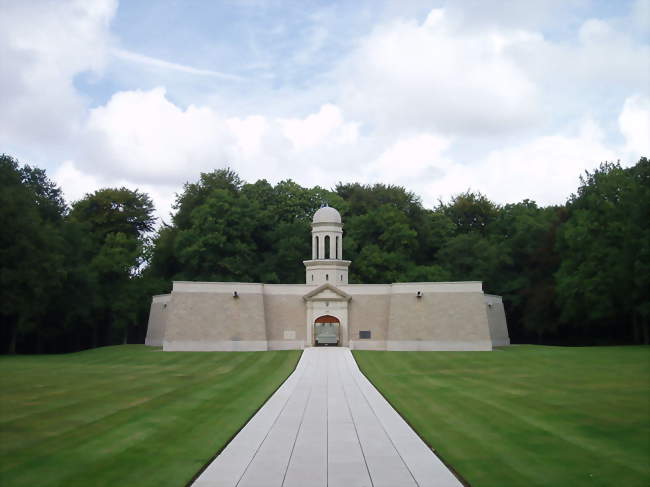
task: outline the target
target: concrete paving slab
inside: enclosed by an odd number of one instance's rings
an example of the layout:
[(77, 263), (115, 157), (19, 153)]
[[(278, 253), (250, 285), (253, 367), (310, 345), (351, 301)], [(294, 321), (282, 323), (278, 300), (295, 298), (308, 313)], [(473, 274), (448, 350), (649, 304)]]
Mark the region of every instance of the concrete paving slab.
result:
[(295, 371), (194, 483), (194, 487), (299, 487), (362, 487), (408, 487), (421, 486), (463, 487), (460, 483), (361, 373), (350, 351), (341, 347), (318, 347), (305, 350)]

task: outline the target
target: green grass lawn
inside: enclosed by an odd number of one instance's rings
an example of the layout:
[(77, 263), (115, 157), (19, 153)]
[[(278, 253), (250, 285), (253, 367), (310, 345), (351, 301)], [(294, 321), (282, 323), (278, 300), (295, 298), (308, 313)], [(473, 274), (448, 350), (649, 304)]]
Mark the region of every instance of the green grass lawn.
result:
[(578, 348), (527, 346), (513, 346), (491, 352), (389, 352), (355, 351), (354, 355), (364, 373), (432, 448), (474, 487), (541, 486), (649, 486), (650, 479), (650, 347), (600, 347)]
[(2, 396), (0, 404), (0, 486), (157, 486), (183, 486), (210, 460), (256, 411), (294, 369), (300, 355), (299, 351), (219, 353), (172, 353), (137, 345), (127, 345), (62, 355), (0, 357), (0, 371)]

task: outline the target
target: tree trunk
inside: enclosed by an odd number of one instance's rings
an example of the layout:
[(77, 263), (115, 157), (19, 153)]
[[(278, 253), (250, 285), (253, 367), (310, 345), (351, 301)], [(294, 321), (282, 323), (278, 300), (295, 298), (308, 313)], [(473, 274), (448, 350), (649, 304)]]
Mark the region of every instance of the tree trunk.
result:
[(12, 355), (16, 353), (16, 349), (17, 333), (18, 325), (16, 322), (12, 327), (8, 353)]
[(106, 316), (104, 334), (104, 341), (103, 346), (109, 346), (113, 344), (112, 340), (113, 336), (112, 334), (113, 328), (113, 313), (108, 312)]
[(97, 348), (98, 334), (98, 329), (96, 321), (93, 325), (92, 342), (92, 348)]

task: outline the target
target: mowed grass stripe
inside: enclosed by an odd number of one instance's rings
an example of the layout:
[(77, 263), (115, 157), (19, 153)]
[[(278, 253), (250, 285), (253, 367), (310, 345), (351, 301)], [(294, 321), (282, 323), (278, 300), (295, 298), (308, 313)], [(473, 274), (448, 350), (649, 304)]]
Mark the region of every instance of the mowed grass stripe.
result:
[[(469, 397), (475, 402), (469, 402), (478, 405), (477, 410), (482, 411), (490, 410), (490, 406), (500, 410), (495, 412), (491, 410), (490, 415), (495, 419), (503, 412), (500, 426), (511, 417), (522, 419), (537, 430), (543, 430), (551, 436), (562, 436), (552, 441), (563, 441), (574, 442), (570, 429), (571, 424), (559, 424), (551, 429), (542, 422), (529, 420), (529, 417), (534, 417), (539, 411), (539, 403), (532, 402), (527, 404), (521, 412), (521, 416), (514, 406), (513, 402), (509, 403), (510, 411), (506, 410), (497, 403), (489, 400), (489, 394), (482, 391), (480, 395), (473, 392), (480, 388), (481, 384), (471, 383), (467, 383), (470, 381), (475, 382), (475, 379), (468, 379), (465, 375), (458, 379), (458, 386), (454, 391), (455, 395)], [(588, 442), (580, 441), (578, 447), (585, 447), (591, 450), (597, 450), (598, 445), (590, 446)], [(491, 390), (498, 390), (499, 386), (494, 386), (497, 382), (491, 384)], [(571, 420), (578, 422), (580, 421), (580, 414)], [(563, 435), (561, 431), (568, 427)], [(575, 437), (581, 439), (580, 434)], [(572, 445), (573, 449), (575, 450), (576, 445)], [(584, 459), (584, 453), (580, 456)], [(540, 435), (540, 431), (535, 434)], [(530, 438), (536, 438), (531, 435)]]
[[(394, 405), (399, 412), (412, 401), (419, 405), (407, 419), (417, 432), (428, 432), (432, 440), (428, 441), (445, 460), (449, 460), (450, 453), (447, 448), (443, 448), (450, 436), (453, 438), (453, 444), (458, 446), (456, 453), (464, 458), (470, 458), (476, 466), (490, 461), (490, 457), (483, 453), (487, 451), (497, 454), (501, 446), (499, 432), (494, 430), (495, 413), (488, 408), (477, 409), (468, 414), (466, 412), (467, 402), (465, 398), (454, 393), (453, 389), (432, 402), (428, 392), (438, 387), (439, 381), (418, 373), (416, 378), (401, 377), (399, 389), (393, 396), (401, 396), (402, 400), (397, 400)], [(535, 461), (535, 453), (520, 449), (521, 455), (501, 457), (505, 467), (500, 479), (501, 485), (545, 485), (539, 483), (541, 479), (527, 475), (526, 467), (531, 461)], [(518, 446), (526, 446), (522, 434), (522, 441)], [(458, 471), (458, 464), (452, 464)]]
[[(98, 421), (120, 410), (128, 408), (142, 401), (147, 401), (169, 394), (177, 394), (194, 383), (190, 380), (179, 378), (174, 370), (168, 371), (161, 370), (157, 374), (153, 371), (131, 377), (128, 381), (118, 375), (112, 379), (98, 381), (96, 387), (92, 387), (93, 382), (84, 372), (79, 379), (84, 379), (86, 385), (80, 388), (67, 386), (65, 379), (61, 380), (57, 376), (49, 387), (58, 387), (63, 395), (69, 399), (64, 404), (50, 397), (36, 398), (44, 404), (39, 408), (25, 408), (26, 410), (39, 409), (32, 414), (25, 413), (9, 421), (0, 422), (0, 428), (8, 433), (15, 429), (17, 438), (8, 438), (8, 445), (0, 445), (0, 452), (9, 445), (15, 450), (21, 449), (21, 441), (29, 441), (30, 437), (23, 435), (21, 429), (14, 427), (26, 421), (38, 423), (46, 436), (62, 434), (71, 429), (76, 429), (83, 425)], [(250, 356), (237, 355), (227, 359), (246, 374), (247, 366), (240, 367), (243, 360), (255, 360)], [(206, 369), (193, 369), (199, 376), (206, 375)], [(110, 382), (113, 387), (106, 387)]]
[[(58, 403), (61, 407), (65, 407), (89, 396), (85, 389), (99, 396), (103, 394), (108, 390), (112, 393), (131, 388), (134, 382), (125, 382), (125, 377), (119, 374), (110, 374), (111, 371), (124, 366), (103, 366), (99, 368), (93, 367), (97, 361), (75, 360), (58, 367), (52, 367), (52, 362), (60, 361), (60, 356), (44, 356), (45, 362), (48, 363), (47, 384), (33, 383), (25, 383), (13, 384), (12, 391), (7, 391), (4, 400), (7, 406), (7, 411), (0, 420), (0, 425), (5, 422), (32, 414), (37, 414), (42, 410), (50, 411)], [(132, 364), (129, 371), (129, 378), (146, 379), (147, 383), (151, 383), (157, 376), (162, 381), (166, 380), (162, 367), (169, 367), (168, 365), (150, 366), (140, 366), (136, 364)], [(38, 361), (40, 357), (27, 356), (13, 358), (19, 361), (21, 373), (29, 373), (36, 368), (43, 371), (43, 363)], [(57, 374), (62, 367), (68, 369), (75, 361), (82, 368), (74, 372), (76, 380), (73, 384), (69, 384), (69, 376)], [(131, 353), (121, 358), (129, 362), (135, 356)], [(31, 407), (22, 409), (12, 409), (11, 406), (23, 406), (24, 404)], [(29, 403), (36, 400), (43, 402), (41, 407)], [(86, 351), (78, 355), (93, 354), (94, 351)], [(110, 388), (103, 387), (110, 384)], [(35, 366), (29, 367), (33, 362)], [(2, 362), (0, 358), (0, 367)]]
[[(541, 402), (536, 395), (535, 400), (522, 404), (512, 401), (506, 405), (499, 399), (504, 396), (502, 387), (496, 383), (491, 384), (492, 394), (479, 394), (475, 392), (482, 385), (480, 379), (467, 377), (462, 377), (460, 381), (460, 386), (454, 389), (455, 393), (483, 406), (484, 410), (490, 409), (491, 414), (500, 414), (504, 418), (511, 418), (517, 421), (526, 423), (532, 431), (539, 433), (544, 432), (551, 436), (557, 437), (552, 441), (561, 441), (570, 443), (570, 447), (584, 449), (598, 456), (604, 451), (608, 451), (608, 455), (611, 461), (618, 462), (627, 468), (635, 469), (640, 473), (644, 473), (644, 468), (634, 454), (630, 455), (626, 443), (617, 443), (616, 438), (612, 438), (608, 429), (599, 430), (599, 425), (603, 418), (603, 414), (586, 414), (584, 406), (588, 406), (588, 402), (579, 400), (572, 402), (578, 409), (558, 414), (556, 408), (561, 406)], [(585, 424), (589, 425), (590, 429), (587, 436), (584, 429)]]
[(578, 348), (515, 346), (492, 352), (380, 352), (354, 351), (355, 357), (364, 373), (429, 444), (474, 486), (544, 485), (644, 485), (650, 484), (650, 347), (606, 347)]
[[(69, 439), (76, 438), (83, 443), (89, 436), (97, 433), (92, 425), (98, 422), (98, 428), (109, 428), (112, 423), (111, 416), (117, 416), (114, 421), (125, 421), (124, 415), (136, 414), (138, 410), (148, 411), (153, 408), (170, 407), (174, 400), (182, 396), (186, 399), (181, 407), (182, 411), (189, 407), (187, 399), (197, 394), (187, 389), (194, 389), (201, 380), (184, 381), (182, 386), (177, 385), (161, 386), (170, 378), (159, 374), (155, 379), (151, 378), (145, 382), (142, 377), (134, 381), (129, 381), (130, 388), (122, 389), (118, 386), (115, 391), (102, 394), (86, 394), (84, 399), (72, 402), (67, 407), (58, 407), (29, 417), (29, 421), (37, 421), (48, 439), (36, 439), (47, 447), (47, 441), (58, 443), (58, 435), (67, 435)], [(250, 355), (246, 356), (238, 355), (230, 359), (241, 371), (231, 388), (241, 387), (240, 382), (255, 371), (250, 362), (258, 359)], [(14, 450), (17, 455), (22, 447), (31, 450), (31, 442), (21, 446), (21, 439), (27, 442), (30, 438), (20, 434), (20, 438), (8, 438), (8, 442), (15, 446)], [(198, 376), (207, 372), (203, 369), (196, 369)], [(138, 385), (141, 381), (144, 385)], [(225, 393), (231, 393), (226, 389)]]
[[(3, 358), (0, 362), (3, 372), (3, 388), (13, 390), (13, 401), (21, 402), (21, 396), (11, 384), (19, 385), (29, 401), (42, 401), (37, 412), (0, 424), (0, 442), (3, 446), (0, 479), (2, 485), (184, 485), (241, 427), (295, 368), (300, 351), (224, 353), (172, 353), (154, 352), (147, 346), (107, 347), (109, 348), (61, 356)], [(70, 400), (66, 408), (55, 399), (49, 412), (41, 407), (51, 398), (51, 390), (45, 390), (41, 397), (23, 384), (45, 383), (62, 391)]]
[[(494, 429), (494, 421), (500, 416), (489, 408), (477, 408), (470, 414), (466, 413), (467, 401), (462, 395), (455, 394), (453, 390), (433, 401), (426, 395), (429, 387), (435, 388), (436, 384), (430, 385), (427, 379), (416, 381), (404, 381), (402, 387), (416, 390), (414, 398), (418, 403), (428, 405), (415, 411), (409, 421), (417, 431), (429, 431), (433, 438), (432, 443), (445, 460), (453, 453), (476, 460), (489, 461), (483, 452), (490, 451), (496, 454), (501, 447), (499, 432)], [(520, 455), (502, 457), (509, 479), (537, 486), (538, 478), (527, 476), (525, 466), (534, 461), (535, 453), (523, 450)], [(456, 452), (448, 450), (445, 446), (450, 435), (454, 438), (454, 443), (459, 448)], [(514, 446), (525, 447), (524, 434), (519, 442)], [(395, 404), (398, 409), (403, 408), (405, 404)], [(436, 418), (433, 425), (431, 417)], [(525, 428), (522, 433), (527, 433)]]
[[(128, 396), (114, 396), (112, 401), (106, 401), (107, 395), (92, 395), (86, 396), (86, 400), (74, 402), (75, 407), (67, 410), (65, 416), (60, 414), (60, 410), (56, 408), (50, 418), (52, 422), (63, 421), (67, 418), (72, 418), (74, 430), (71, 434), (67, 434), (70, 428), (65, 428), (57, 433), (67, 435), (68, 441), (75, 439), (81, 443), (97, 433), (97, 429), (111, 429), (114, 422), (119, 423), (132, 418), (126, 416), (135, 415), (137, 410), (149, 411), (149, 409), (168, 408), (175, 406), (174, 400), (183, 397), (185, 402), (180, 406), (181, 410), (185, 410), (192, 395), (188, 390), (194, 387), (197, 383), (185, 383), (181, 386), (176, 385), (167, 387), (161, 389), (159, 384), (167, 379), (159, 377), (147, 384), (148, 387), (136, 386), (119, 392)], [(240, 364), (242, 372), (232, 387), (238, 387), (239, 383), (252, 369), (245, 364)], [(240, 356), (232, 356), (233, 361), (240, 362), (245, 358), (248, 362), (254, 358)], [(108, 413), (101, 416), (95, 415), (97, 406)], [(160, 392), (152, 397), (143, 397), (153, 391)], [(50, 438), (50, 442), (58, 442), (59, 438)], [(203, 373), (202, 369), (198, 369), (197, 373)], [(138, 398), (134, 402), (133, 397)], [(15, 448), (18, 454), (19, 448)], [(137, 396), (132, 395), (138, 392)], [(43, 445), (47, 447), (47, 442)], [(93, 427), (96, 423), (97, 427)]]
[[(86, 434), (76, 435), (81, 437), (82, 442), (85, 438), (85, 437), (91, 434), (97, 433), (96, 429), (88, 428), (78, 429), (78, 432), (86, 431)], [(187, 397), (185, 390), (188, 386), (184, 386), (184, 388), (178, 389), (178, 393), (183, 395)], [(111, 427), (111, 422), (107, 422), (103, 423), (100, 420), (100, 425), (102, 425), (106, 428)], [(123, 415), (125, 412), (121, 411), (116, 414)], [(120, 420), (122, 418), (117, 418)], [(54, 440), (57, 441), (59, 440)]]
[[(137, 453), (142, 447), (151, 444), (163, 444), (172, 453), (170, 461), (176, 463), (177, 468), (182, 468), (189, 460), (195, 473), (206, 463), (204, 459), (190, 459), (176, 445), (176, 429), (169, 429), (159, 424), (150, 429), (148, 435), (139, 427), (137, 437), (128, 437), (130, 422), (145, 419), (136, 417), (117, 421), (122, 427), (104, 436), (101, 440), (91, 441), (87, 444), (90, 452), (96, 452), (87, 461), (100, 478), (98, 485), (115, 485), (111, 479), (115, 477), (114, 466), (129, 461), (133, 452)], [(164, 413), (175, 418), (182, 423), (183, 434), (200, 441), (213, 441), (210, 437), (221, 437), (221, 442), (227, 441), (236, 430), (232, 430), (231, 425), (218, 420), (213, 426), (215, 431), (209, 432), (205, 431), (203, 426), (215, 412), (204, 406), (218, 389), (222, 397), (233, 397), (234, 387), (219, 387), (198, 390), (186, 399), (170, 402)], [(245, 394), (229, 402), (227, 408), (220, 410), (227, 413), (233, 401), (239, 406), (231, 411), (235, 415), (238, 408), (245, 407), (249, 394)], [(247, 390), (252, 383), (247, 376), (251, 374), (242, 374), (236, 386), (236, 390)], [(79, 479), (78, 473), (73, 473), (64, 479), (63, 485), (74, 485)], [(100, 450), (105, 444), (110, 444), (110, 450)], [(156, 463), (157, 459), (148, 459)], [(159, 481), (165, 481), (164, 475)], [(265, 362), (266, 357), (261, 358)], [(224, 418), (229, 416), (225, 413)]]

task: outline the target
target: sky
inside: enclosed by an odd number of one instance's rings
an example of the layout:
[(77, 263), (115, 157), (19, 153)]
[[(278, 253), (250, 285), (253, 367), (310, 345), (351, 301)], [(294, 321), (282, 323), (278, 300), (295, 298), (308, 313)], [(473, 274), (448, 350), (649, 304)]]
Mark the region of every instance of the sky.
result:
[(342, 1), (184, 0), (0, 0), (0, 151), (46, 170), (70, 203), (99, 188), (124, 186), (151, 194), (161, 220), (169, 223), (173, 202), (185, 183), (198, 181), (200, 173), (230, 166), (246, 181), (291, 179), (304, 186), (332, 188), (339, 182), (398, 184), (419, 195), (427, 208), (466, 190), (479, 191), (500, 205), (531, 199), (542, 205), (563, 204), (577, 188), (580, 175), (606, 161), (620, 161), (626, 168), (650, 153), (650, 0), (611, 1), (568, 0)]

